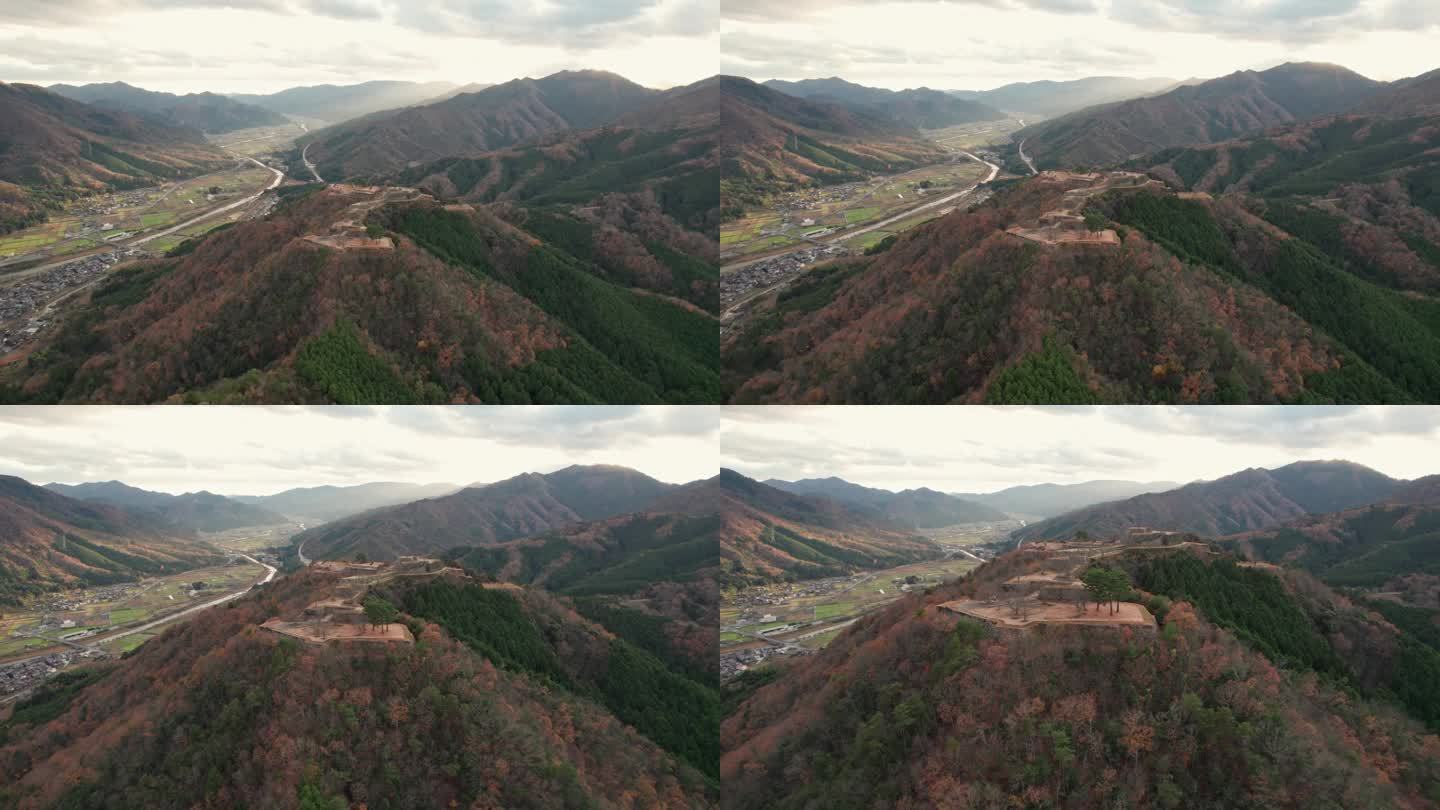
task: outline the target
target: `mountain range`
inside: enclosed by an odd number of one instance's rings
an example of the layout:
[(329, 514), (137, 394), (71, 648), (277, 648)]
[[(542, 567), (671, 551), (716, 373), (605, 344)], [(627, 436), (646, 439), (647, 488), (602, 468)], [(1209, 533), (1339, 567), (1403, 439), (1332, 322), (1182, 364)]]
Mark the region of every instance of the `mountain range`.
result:
[(109, 481), (69, 485), (57, 483), (46, 484), (45, 488), (71, 498), (109, 504), (155, 515), (164, 523), (181, 529), (214, 532), (243, 527), (277, 525), (288, 522), (284, 516), (266, 509), (205, 491), (184, 493), (180, 495), (150, 491), (130, 486), (118, 481)]
[(596, 520), (641, 511), (675, 487), (628, 468), (602, 466), (572, 466), (549, 474), (528, 473), (488, 485), (467, 488), (452, 494), (372, 511), (312, 528), (294, 537), (304, 556), (313, 559), (348, 558), (358, 553), (379, 561), (405, 555), (432, 555), (467, 546), (487, 546), (513, 539), (538, 535), (578, 522)]
[(960, 98), (980, 102), (995, 108), (1019, 115), (1034, 114), (1049, 118), (1091, 106), (1149, 95), (1174, 88), (1179, 82), (1166, 78), (1136, 78), (1103, 76), (1061, 81), (1046, 80), (1014, 83), (984, 91), (951, 90), (951, 94)]
[(426, 102), (460, 90), (453, 84), (446, 82), (372, 81), (350, 85), (316, 85), (290, 88), (270, 94), (231, 94), (230, 98), (243, 103), (264, 108), (280, 114), (337, 123), (386, 110), (392, 110)]
[(798, 98), (740, 77), (720, 76), (721, 114), (722, 195), (725, 212), (737, 214), (744, 206), (757, 204), (775, 192), (809, 185), (848, 182), (867, 178), (874, 173), (893, 173), (944, 160), (948, 154), (913, 128), (876, 112), (820, 100)]
[(1196, 482), (1165, 492), (1140, 495), (1121, 501), (1098, 504), (1028, 525), (1010, 534), (1016, 540), (1067, 539), (1082, 532), (1094, 538), (1124, 537), (1132, 528), (1193, 533), (1209, 537), (1273, 527), (1304, 516), (1343, 510), (1384, 500), (1405, 483), (1360, 465), (1341, 461), (1310, 461), (1291, 464), (1271, 470), (1252, 468), (1211, 481)]
[(0, 601), (15, 602), (27, 596), (63, 588), (111, 584), (225, 562), (225, 555), (215, 548), (195, 539), (193, 530), (177, 528), (156, 514), (71, 498), (12, 476), (0, 476), (0, 597)]
[(33, 85), (0, 83), (0, 142), (6, 145), (0, 156), (0, 234), (41, 222), (65, 200), (100, 191), (137, 187), (199, 174), (232, 163), (221, 150), (208, 145), (199, 130), (177, 127), (130, 113), (105, 109), (78, 102)]
[(292, 185), (278, 189), (279, 204), (268, 216), (217, 229), (180, 245), (167, 256), (130, 264), (67, 307), (61, 324), (38, 338), (48, 350), (21, 357), (0, 372), (0, 398), (8, 401), (407, 402), (715, 402), (718, 398), (716, 225), (718, 214), (716, 113), (702, 113), (714, 83), (656, 92), (598, 72), (575, 72), (465, 94), (425, 109), (456, 105), (484, 108), (493, 98), (540, 93), (570, 115), (554, 127), (586, 125), (624, 110), (643, 115), (647, 123), (617, 122), (614, 129), (555, 132), (550, 142), (417, 167), (402, 179), (426, 188)]
[(1172, 146), (1218, 142), (1278, 125), (1356, 108), (1386, 86), (1337, 65), (1318, 63), (1288, 63), (1263, 71), (1242, 71), (1193, 85), (1182, 86), (1161, 95), (1136, 98), (1084, 109), (1026, 127), (1015, 135), (1025, 140), (1027, 153), (1043, 168), (1107, 165)]
[(194, 93), (183, 95), (145, 90), (122, 82), (71, 85), (61, 84), (51, 85), (47, 89), (71, 99), (104, 108), (154, 117), (174, 126), (189, 128), (209, 133), (224, 133), (239, 129), (284, 124), (288, 119), (275, 111), (213, 93)]
[[(177, 624), (123, 658), (64, 673), (15, 706), (0, 724), (0, 798), (19, 806), (198, 805), (266, 807), (409, 806), (523, 807), (596, 805), (627, 794), (648, 805), (697, 809), (718, 807), (717, 691), (643, 648), (632, 626), (614, 630), (577, 613), (572, 603), (536, 589), (478, 581), (453, 568), (424, 565), (370, 572), (363, 583), (320, 570), (298, 572), (228, 605)], [(286, 634), (318, 624), (386, 630), (388, 642), (303, 641)], [(366, 624), (358, 603), (380, 600), (399, 614), (385, 625)]]
[(1440, 557), (1435, 553), (1437, 533), (1440, 529), (1440, 476), (1431, 476), (1399, 485), (1380, 499), (1358, 506), (1298, 517), (1275, 527), (1236, 534), (1220, 539), (1251, 559), (1302, 569), (1335, 586), (1388, 590), (1402, 594), (1409, 601), (1440, 608), (1435, 599), (1440, 578)]
[[(903, 806), (938, 807), (954, 802), (1090, 808), (1125, 806), (1301, 807), (1315, 805), (1433, 808), (1440, 755), (1427, 743), (1440, 725), (1440, 694), (1432, 677), (1440, 666), (1440, 638), (1433, 623), (1436, 612), (1339, 594), (1300, 572), (1250, 564), (1204, 547), (1174, 546), (1093, 556), (1024, 547), (981, 566), (962, 579), (900, 597), (898, 603), (859, 619), (816, 654), (744, 672), (726, 687), (721, 770), (727, 808), (767, 808)], [(1100, 565), (1127, 583), (1122, 622), (1094, 603), (1075, 606), (1056, 596), (1035, 598), (1076, 566)], [(1029, 615), (1003, 606), (1028, 602)], [(1380, 745), (1390, 758), (1367, 757)]]
[(958, 524), (1005, 520), (1009, 517), (1002, 511), (965, 499), (924, 488), (909, 489), (897, 492), (857, 485), (836, 477), (792, 481), (768, 479), (763, 484), (796, 494), (823, 496), (858, 508), (896, 525), (912, 529), (936, 528)]
[(566, 71), (538, 79), (518, 79), (430, 104), (370, 116), (316, 132), (308, 139), (310, 160), (316, 163), (322, 176), (336, 179), (371, 178), (398, 171), (412, 165), (460, 155), (492, 151), (562, 130), (596, 128), (642, 107), (659, 93), (611, 73), (599, 71)]
[[(623, 195), (632, 213), (625, 217), (658, 220), (652, 227), (663, 227), (665, 218), (675, 223), (668, 231), (690, 231), (704, 237), (705, 250), (699, 244), (687, 245), (686, 253), (712, 258), (720, 207), (718, 81), (714, 78), (652, 96), (633, 111), (599, 128), (557, 131), (513, 147), (466, 156), (458, 155), (408, 167), (394, 176), (396, 182), (422, 188), (443, 199), (485, 203), (508, 201), (533, 206), (571, 206), (594, 208), (586, 204)], [(647, 250), (643, 240), (625, 249), (627, 257)], [(572, 209), (569, 219), (584, 214)], [(665, 242), (679, 238), (667, 233)], [(681, 287), (681, 297), (692, 298)]]
[(754, 480), (732, 470), (722, 469), (718, 478), (709, 483), (707, 499), (719, 505), (721, 569), (719, 581), (722, 586), (742, 586), (774, 581), (846, 575), (861, 570), (885, 568), (941, 556), (943, 551), (930, 540), (871, 512), (819, 495), (795, 494)]
[(918, 129), (940, 129), (960, 124), (1006, 118), (1005, 113), (986, 104), (961, 98), (936, 90), (921, 88), (898, 91), (863, 86), (835, 77), (797, 81), (771, 80), (764, 82), (764, 86), (792, 96), (839, 103), (872, 111)]
[(1097, 503), (1127, 498), (1144, 493), (1168, 491), (1180, 485), (1169, 481), (1143, 482), (1116, 480), (1098, 480), (1067, 485), (1051, 484), (1020, 485), (989, 493), (955, 493), (956, 497), (988, 506), (1013, 516), (1036, 517), (1050, 517)]
[(349, 486), (324, 486), (296, 488), (265, 496), (230, 496), (231, 500), (290, 517), (323, 523), (374, 509), (402, 504), (450, 494), (462, 488), (452, 484), (416, 484), (392, 482), (376, 482)]
[[(677, 233), (639, 221), (632, 226), (677, 273), (641, 264), (618, 284), (607, 277), (622, 260), (596, 258), (574, 229), (543, 230), (544, 224), (570, 222), (564, 214), (511, 224), (482, 206), (441, 204), (413, 191), (299, 186), (281, 190), (281, 206), (267, 218), (243, 222), (183, 245), (164, 258), (134, 263), (106, 279), (40, 342), (49, 347), (5, 368), (9, 401), (212, 402), (584, 402), (716, 401), (714, 317), (690, 302), (669, 297), (678, 277), (706, 282), (703, 262), (681, 252), (695, 240)], [(706, 293), (686, 283), (682, 290), (705, 301)]]
[[(1440, 165), (1425, 137), (1438, 123), (1426, 104), (1440, 87), (1432, 76), (1375, 88), (1366, 98), (1387, 112), (1323, 116), (1224, 143), (1162, 150), (1113, 170), (1084, 174), (1057, 172), (992, 184), (993, 198), (969, 212), (956, 212), (904, 232), (890, 245), (821, 265), (782, 288), (755, 299), (722, 340), (724, 397), (731, 402), (1052, 403), (1129, 402), (1429, 402), (1440, 396), (1440, 335), (1433, 293), (1440, 286), (1440, 200), (1434, 193)], [(1317, 97), (1332, 69), (1316, 69), (1318, 78), (1290, 83)]]

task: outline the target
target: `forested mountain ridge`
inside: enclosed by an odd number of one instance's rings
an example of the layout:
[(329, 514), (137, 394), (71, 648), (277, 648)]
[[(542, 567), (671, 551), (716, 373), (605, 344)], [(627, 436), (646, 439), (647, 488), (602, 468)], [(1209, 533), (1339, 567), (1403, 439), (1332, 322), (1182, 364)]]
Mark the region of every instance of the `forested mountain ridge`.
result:
[(718, 503), (721, 517), (721, 586), (740, 586), (784, 579), (788, 580), (842, 575), (865, 569), (883, 568), (940, 556), (942, 550), (930, 540), (885, 519), (825, 497), (793, 494), (754, 480), (732, 470), (722, 469), (719, 477), (708, 484), (713, 502)]
[[(1277, 128), (1260, 135), (1209, 146), (1176, 148), (1131, 163), (1179, 189), (1225, 196), (1273, 225), (1321, 250), (1352, 276), (1388, 291), (1424, 294), (1409, 305), (1428, 322), (1440, 284), (1440, 152), (1432, 145), (1434, 132), (1440, 131), (1440, 83), (1433, 79), (1413, 95), (1396, 96), (1406, 107), (1389, 107), (1391, 114), (1347, 115), (1321, 118)], [(1428, 113), (1420, 98), (1431, 98), (1433, 106)]]
[(370, 116), (318, 132), (308, 139), (310, 159), (316, 163), (322, 176), (336, 180), (374, 178), (414, 165), (454, 156), (497, 150), (561, 130), (596, 128), (640, 107), (659, 93), (604, 71), (564, 71), (539, 79), (518, 79), (430, 104)]
[(667, 511), (668, 493), (646, 511), (572, 525), (534, 537), (484, 546), (455, 548), (445, 554), (467, 569), (481, 572), (499, 581), (538, 587), (569, 597), (583, 615), (642, 646), (672, 666), (710, 684), (718, 678), (715, 641), (719, 630), (718, 544), (720, 519), (714, 508), (689, 515)]
[(852, 505), (894, 524), (914, 529), (935, 528), (965, 523), (1005, 520), (1008, 516), (1003, 512), (962, 497), (939, 492), (923, 487), (895, 492), (856, 485), (838, 478), (806, 479), (791, 482), (771, 479), (763, 483), (785, 491), (805, 495), (819, 495)]
[(1277, 527), (1221, 538), (1248, 558), (1302, 569), (1335, 586), (1388, 591), (1421, 606), (1440, 607), (1435, 595), (1440, 594), (1440, 557), (1436, 551), (1440, 528), (1440, 476), (1432, 476), (1403, 484), (1382, 499), (1366, 505), (1300, 517)]
[(851, 626), (820, 652), (769, 672), (744, 675), (733, 689), (738, 705), (722, 722), (722, 771), (728, 807), (751, 808), (989, 805), (1044, 805), (1075, 810), (1117, 806), (1262, 808), (1435, 807), (1440, 783), (1440, 753), (1434, 745), (1436, 695), (1430, 683), (1440, 652), (1317, 585), (1184, 550), (1147, 553), (1109, 563), (1139, 587), (1123, 599), (1145, 601), (1157, 620), (1153, 627), (1106, 626), (1102, 609), (1089, 625), (1056, 623), (1005, 631), (942, 606), (953, 600), (983, 600), (1013, 577), (1046, 572), (1050, 553), (1031, 549), (993, 560), (960, 581), (907, 597)]
[(824, 79), (810, 79), (798, 81), (769, 80), (763, 83), (768, 88), (797, 97), (834, 102), (873, 111), (917, 129), (941, 129), (959, 124), (1001, 119), (1006, 116), (1003, 112), (985, 104), (927, 88), (919, 88), (897, 91), (863, 86), (835, 77)]
[(193, 529), (179, 529), (154, 515), (70, 498), (11, 476), (0, 476), (0, 595), (0, 602), (13, 602), (30, 595), (64, 588), (115, 583), (225, 562), (225, 555), (215, 548), (195, 539)]
[(1157, 180), (1130, 172), (1091, 174), (1045, 173), (998, 190), (994, 198), (969, 212), (957, 211), (910, 230), (879, 254), (828, 261), (755, 302), (722, 340), (724, 396), (730, 402), (958, 403), (1365, 402), (1427, 401), (1440, 394), (1440, 331), (1432, 302), (1384, 290), (1349, 273), (1339, 256), (1283, 232), (1233, 199), (1212, 200), (1171, 193)]
[(528, 473), (487, 485), (467, 488), (453, 494), (369, 512), (316, 527), (297, 535), (294, 542), (304, 547), (305, 556), (314, 559), (335, 559), (363, 553), (372, 559), (391, 559), (402, 555), (443, 553), (462, 546), (484, 546), (541, 534), (577, 522), (601, 519), (644, 510), (676, 487), (627, 468), (603, 466), (574, 466), (546, 474)]
[(175, 127), (128, 113), (88, 105), (32, 85), (0, 83), (0, 142), (7, 144), (0, 156), (0, 234), (41, 222), (63, 201), (94, 192), (151, 185), (161, 181), (200, 174), (233, 162), (221, 151), (208, 145), (198, 130)]
[[(654, 808), (710, 808), (719, 804), (713, 764), (717, 700), (704, 686), (669, 669), (655, 656), (577, 615), (571, 608), (538, 590), (484, 586), (450, 569), (387, 579), (359, 594), (338, 574), (304, 571), (177, 626), (121, 660), (66, 675), (0, 723), (0, 800), (18, 807), (86, 807), (105, 802), (156, 808), (204, 805), (317, 809), (353, 805), (547, 808), (589, 806), (623, 794)], [(414, 636), (417, 643), (303, 643), (267, 628), (310, 622), (307, 606), (333, 604), (338, 598), (384, 600), (399, 609), (396, 635)]]
[(739, 77), (721, 75), (721, 195), (726, 212), (736, 212), (760, 202), (775, 192), (811, 185), (823, 185), (864, 179), (876, 173), (892, 173), (945, 160), (947, 153), (913, 128), (876, 113), (832, 103), (794, 97)]
[(496, 152), (454, 156), (404, 169), (391, 178), (396, 182), (421, 188), (443, 200), (490, 204), (501, 217), (593, 264), (612, 282), (679, 298), (710, 312), (718, 312), (718, 227), (720, 218), (718, 84), (712, 79), (656, 95), (628, 120), (596, 129), (566, 130)]
[(190, 492), (179, 495), (149, 491), (129, 486), (117, 481), (69, 485), (54, 483), (46, 484), (45, 488), (71, 498), (112, 504), (126, 508), (155, 514), (165, 523), (186, 529), (211, 532), (243, 527), (275, 525), (287, 522), (285, 517), (269, 510), (208, 492)]
[(175, 126), (186, 127), (210, 133), (224, 133), (240, 129), (283, 124), (289, 121), (286, 117), (271, 110), (214, 93), (192, 93), (183, 95), (145, 90), (122, 82), (79, 85), (52, 85), (48, 89), (72, 99), (105, 108), (155, 116)]
[(1288, 63), (1263, 71), (1241, 71), (1194, 85), (1182, 86), (1161, 95), (1137, 98), (1089, 108), (1026, 127), (1015, 136), (1026, 140), (1027, 152), (1041, 169), (1106, 165), (1172, 146), (1209, 143), (1263, 130), (1269, 127), (1352, 109), (1383, 90), (1385, 85), (1336, 65), (1317, 63)]
[(1095, 538), (1124, 537), (1131, 527), (1215, 536), (1275, 526), (1304, 515), (1324, 513), (1385, 500), (1405, 483), (1360, 465), (1336, 461), (1306, 461), (1270, 470), (1252, 468), (1211, 481), (1195, 482), (1167, 492), (1140, 495), (1126, 500), (1099, 504), (1028, 525), (1011, 534), (1017, 540), (1066, 539), (1081, 531)]
[[(129, 265), (96, 287), (33, 352), (0, 371), (0, 398), (25, 402), (151, 402), (173, 400), (221, 402), (587, 402), (716, 401), (714, 318), (690, 305), (646, 290), (642, 278), (617, 285), (595, 261), (569, 253), (567, 242), (543, 241), (481, 207), (439, 204), (414, 190), (336, 185), (326, 188), (294, 186), (270, 216), (216, 231), (161, 258)], [(685, 257), (655, 248), (680, 265)], [(673, 282), (673, 275), (659, 275), (656, 284)]]

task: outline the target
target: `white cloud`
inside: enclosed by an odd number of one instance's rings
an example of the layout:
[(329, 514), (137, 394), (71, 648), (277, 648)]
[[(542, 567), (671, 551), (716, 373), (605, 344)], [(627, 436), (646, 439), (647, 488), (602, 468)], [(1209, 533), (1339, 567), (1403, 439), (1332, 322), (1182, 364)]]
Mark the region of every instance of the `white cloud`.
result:
[(497, 83), (521, 76), (542, 76), (565, 68), (607, 69), (654, 88), (686, 84), (717, 73), (719, 60), (716, 4), (702, 0), (610, 0), (598, 3), (560, 0), (544, 3), (503, 2), (499, 0), (261, 0), (54, 0), (44, 3), (28, 3), (0, 14), (0, 80), (47, 84), (121, 81), (164, 92), (268, 92), (303, 84), (360, 82), (377, 79)]
[(894, 490), (922, 486), (948, 491), (991, 491), (1020, 484), (1073, 483), (1101, 479), (1184, 481), (1215, 478), (1249, 467), (1275, 467), (1302, 459), (1346, 459), (1406, 479), (1440, 472), (1440, 407), (1240, 406), (1192, 407), (1126, 406), (1086, 407), (790, 407), (725, 407), (721, 422), (721, 463), (753, 477), (792, 479), (834, 475), (862, 484)]
[(1335, 61), (1375, 79), (1392, 80), (1436, 68), (1433, 43), (1440, 30), (1440, 4), (1423, 0), (1043, 0), (913, 0), (909, 2), (880, 2), (799, 0), (782, 4), (730, 0), (722, 4), (722, 72), (762, 79), (796, 79), (836, 75), (865, 84), (897, 89), (922, 85), (945, 89), (986, 89), (1015, 81), (1062, 80), (1095, 75), (1213, 77), (1254, 66), (1270, 66), (1287, 61)]
[(614, 464), (632, 467), (662, 480), (678, 483), (714, 476), (717, 468), (718, 407), (645, 406), (618, 411), (587, 406), (524, 407), (265, 407), (49, 406), (0, 408), (0, 474), (16, 475), (34, 483), (121, 480), (136, 486), (177, 493), (202, 489), (229, 494), (265, 494), (293, 487), (387, 481), (470, 483), (495, 481), (525, 472), (548, 472), (573, 464)]

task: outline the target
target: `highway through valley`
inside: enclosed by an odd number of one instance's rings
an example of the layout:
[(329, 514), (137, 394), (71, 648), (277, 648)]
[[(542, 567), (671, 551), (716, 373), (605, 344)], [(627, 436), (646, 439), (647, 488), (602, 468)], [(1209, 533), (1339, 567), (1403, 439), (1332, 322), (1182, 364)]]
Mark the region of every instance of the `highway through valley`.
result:
[(808, 247), (812, 244), (830, 243), (848, 240), (913, 216), (917, 213), (940, 206), (969, 194), (979, 186), (993, 180), (999, 173), (1000, 167), (982, 159), (968, 151), (940, 144), (945, 148), (989, 167), (991, 173), (985, 178), (961, 190), (907, 209), (888, 218), (869, 224), (862, 228), (842, 230), (826, 236), (809, 239), (789, 250), (724, 266), (723, 270), (730, 271), (738, 270), (760, 262), (771, 260)]
[[(101, 634), (88, 638), (70, 641), (34, 634), (30, 634), (36, 637), (75, 648), (85, 650), (99, 651), (98, 644), (145, 632), (199, 612), (237, 599), (245, 595), (258, 586), (271, 582), (278, 573), (278, 569), (260, 561), (249, 555), (241, 554), (243, 558), (266, 569), (265, 575), (244, 589), (176, 612), (140, 625), (113, 633)], [(36, 658), (41, 658), (51, 653), (47, 651), (30, 657), (6, 662), (7, 666), (21, 663)]]

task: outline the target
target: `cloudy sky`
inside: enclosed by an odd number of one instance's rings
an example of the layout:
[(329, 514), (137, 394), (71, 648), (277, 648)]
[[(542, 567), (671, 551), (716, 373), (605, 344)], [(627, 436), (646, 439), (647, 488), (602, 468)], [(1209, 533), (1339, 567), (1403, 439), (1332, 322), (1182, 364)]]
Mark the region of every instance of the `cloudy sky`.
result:
[(591, 68), (614, 71), (647, 86), (668, 88), (716, 74), (718, 62), (717, 0), (347, 0), (5, 0), (0, 3), (0, 81), (46, 84), (123, 81), (150, 89), (174, 92), (271, 92), (296, 85), (353, 83), (377, 79), (496, 83), (522, 76), (540, 77), (564, 69)]
[(143, 488), (174, 493), (204, 489), (224, 494), (269, 494), (293, 487), (387, 481), (466, 484), (497, 481), (525, 472), (550, 472), (572, 464), (618, 464), (676, 484), (716, 475), (719, 407), (606, 406), (492, 407), (170, 407), (24, 406), (0, 408), (0, 474), (16, 475), (34, 483), (118, 480)]
[(721, 27), (722, 72), (762, 80), (839, 76), (867, 85), (893, 88), (988, 89), (1015, 81), (1061, 80), (1100, 75), (1139, 77), (1211, 78), (1242, 69), (1263, 69), (1287, 61), (1323, 61), (1341, 64), (1377, 80), (1392, 80), (1440, 67), (1434, 44), (1440, 34), (1440, 3), (1435, 0), (901, 0), (895, 3), (866, 0), (723, 0)]
[(923, 486), (949, 492), (988, 492), (1020, 484), (1071, 483), (1102, 479), (1184, 482), (1215, 478), (1250, 467), (1274, 468), (1297, 460), (1346, 459), (1403, 479), (1440, 473), (1440, 406), (1293, 406), (925, 407), (725, 407), (721, 419), (721, 464), (755, 478), (794, 479), (835, 475), (859, 484), (894, 490)]

